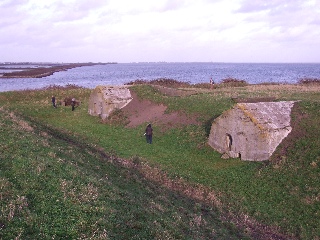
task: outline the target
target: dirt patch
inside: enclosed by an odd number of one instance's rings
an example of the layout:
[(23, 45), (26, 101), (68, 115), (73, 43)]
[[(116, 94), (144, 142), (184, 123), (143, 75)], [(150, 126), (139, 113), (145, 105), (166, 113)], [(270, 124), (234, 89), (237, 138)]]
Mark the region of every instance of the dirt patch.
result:
[(197, 121), (197, 116), (190, 116), (182, 112), (174, 112), (166, 113), (167, 106), (161, 104), (157, 104), (149, 100), (143, 99), (139, 99), (136, 93), (131, 90), (131, 94), (133, 98), (131, 102), (122, 109), (123, 113), (127, 116), (129, 123), (125, 126), (130, 127), (135, 127), (147, 123), (151, 123), (151, 124), (166, 127), (162, 130), (166, 130), (174, 127), (193, 124), (197, 125), (201, 123)]
[[(33, 127), (29, 125), (29, 123), (19, 118), (12, 112), (10, 112), (9, 115), (12, 121), (18, 125), (20, 127), (25, 130), (29, 132), (33, 132), (34, 131)], [(3, 110), (2, 107), (0, 110)]]

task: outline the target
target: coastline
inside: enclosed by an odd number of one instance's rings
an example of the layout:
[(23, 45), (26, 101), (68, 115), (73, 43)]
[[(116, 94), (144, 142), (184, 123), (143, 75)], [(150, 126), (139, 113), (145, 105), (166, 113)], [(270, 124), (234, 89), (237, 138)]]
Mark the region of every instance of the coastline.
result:
[[(170, 79), (192, 84), (208, 84), (211, 76), (215, 83), (220, 83), (228, 79), (234, 79), (244, 81), (249, 84), (297, 84), (302, 79), (320, 79), (319, 64), (309, 64), (305, 65), (289, 64), (254, 64), (225, 64), (203, 63), (118, 63), (115, 62), (95, 63), (88, 62), (86, 63), (59, 63), (37, 62), (4, 62), (0, 64), (0, 92), (33, 89), (40, 89), (50, 85), (57, 85), (61, 86), (70, 85), (76, 85), (87, 88), (94, 88), (98, 85), (122, 85), (126, 83), (139, 80), (146, 81), (151, 81), (161, 79)], [(43, 68), (41, 73), (38, 69)], [(37, 68), (39, 72), (34, 72)], [(27, 73), (22, 71), (28, 70)], [(2, 73), (5, 76), (1, 77)]]
[[(101, 65), (108, 64), (106, 63), (71, 63), (67, 64), (60, 64), (62, 65), (53, 64), (46, 64), (46, 66), (50, 65), (48, 66), (50, 67), (44, 67), (42, 66), (34, 68), (30, 67), (31, 68), (21, 68), (24, 70), (20, 71), (16, 71), (4, 73), (0, 76), (0, 78), (4, 79), (11, 78), (40, 78), (49, 76), (56, 72), (65, 71), (69, 69), (86, 66)], [(15, 70), (20, 68), (5, 68), (8, 69)]]

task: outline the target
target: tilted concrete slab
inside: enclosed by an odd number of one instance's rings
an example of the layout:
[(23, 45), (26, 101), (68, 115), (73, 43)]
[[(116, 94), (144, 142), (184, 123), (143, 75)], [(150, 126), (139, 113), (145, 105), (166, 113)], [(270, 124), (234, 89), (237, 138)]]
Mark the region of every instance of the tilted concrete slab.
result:
[(291, 118), (290, 115), (294, 102), (290, 101), (283, 101), (279, 102), (270, 102), (248, 103), (238, 103), (237, 106), (248, 116), (249, 116), (254, 123), (259, 124), (260, 127), (266, 130), (276, 129), (280, 129), (285, 127), (290, 126), (290, 122)]
[(90, 95), (88, 107), (88, 114), (95, 116), (99, 116), (103, 119), (105, 119), (116, 109), (120, 109), (127, 105), (132, 99), (130, 91), (127, 87), (121, 86), (97, 86)]
[(269, 102), (247, 103), (238, 103), (231, 109), (227, 111), (220, 116), (213, 122), (208, 142), (210, 146), (223, 154), (227, 153), (231, 157), (238, 157), (243, 160), (260, 161), (267, 160), (272, 154), (284, 138), (290, 133), (292, 129), (290, 125), (291, 117), (291, 110), (294, 104), (294, 101), (283, 101), (279, 102)]

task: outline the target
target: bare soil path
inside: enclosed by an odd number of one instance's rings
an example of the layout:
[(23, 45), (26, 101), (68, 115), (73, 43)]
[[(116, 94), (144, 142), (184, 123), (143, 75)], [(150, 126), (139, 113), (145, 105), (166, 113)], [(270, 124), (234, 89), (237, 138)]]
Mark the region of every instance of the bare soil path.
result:
[(193, 124), (197, 125), (200, 124), (196, 116), (189, 116), (182, 112), (174, 112), (166, 113), (167, 106), (161, 104), (157, 104), (149, 100), (143, 99), (139, 99), (136, 93), (131, 90), (131, 94), (133, 99), (129, 104), (125, 106), (122, 110), (129, 120), (130, 121), (127, 127), (135, 127), (144, 123), (149, 123), (163, 126), (165, 129), (169, 129), (173, 127)]

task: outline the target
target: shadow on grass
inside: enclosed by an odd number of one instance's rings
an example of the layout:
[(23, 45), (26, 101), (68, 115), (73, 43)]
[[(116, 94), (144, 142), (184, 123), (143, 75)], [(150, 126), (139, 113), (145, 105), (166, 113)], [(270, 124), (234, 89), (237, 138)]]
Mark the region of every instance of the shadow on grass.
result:
[(221, 115), (215, 115), (209, 119), (208, 120), (204, 122), (203, 126), (205, 130), (205, 136), (208, 137), (209, 137), (212, 125), (212, 124), (216, 118), (220, 116)]

